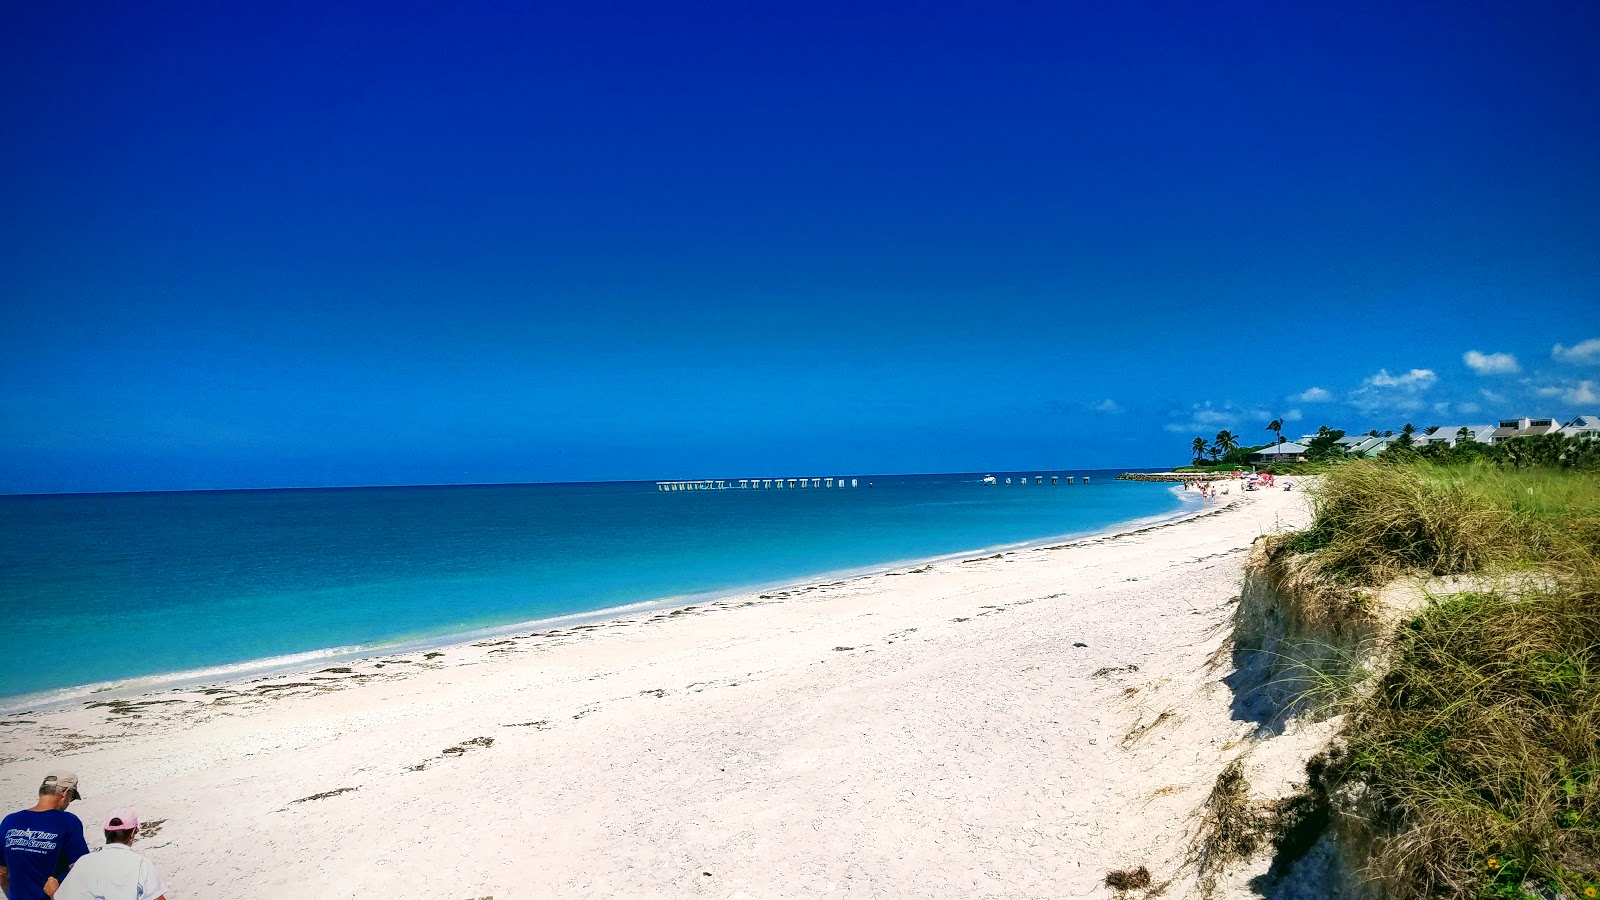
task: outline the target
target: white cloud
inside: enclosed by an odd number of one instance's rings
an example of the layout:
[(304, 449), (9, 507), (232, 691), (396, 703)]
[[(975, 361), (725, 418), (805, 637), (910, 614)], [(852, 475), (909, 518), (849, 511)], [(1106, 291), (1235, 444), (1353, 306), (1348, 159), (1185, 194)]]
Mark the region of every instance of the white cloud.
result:
[(1305, 402), (1327, 402), (1333, 400), (1333, 395), (1328, 391), (1320, 387), (1314, 386), (1299, 394), (1291, 396), (1290, 399), (1295, 399)]
[(1446, 415), (1450, 412), (1451, 403), (1442, 401), (1434, 403), (1432, 408), (1434, 412), (1440, 415)]
[(1095, 411), (1113, 414), (1119, 414), (1124, 410), (1112, 399), (1108, 398), (1092, 406)]
[(1600, 394), (1596, 393), (1594, 382), (1585, 380), (1569, 390), (1562, 396), (1565, 402), (1573, 404), (1589, 404), (1600, 403)]
[(1477, 403), (1471, 402), (1465, 402), (1458, 405), (1459, 411), (1466, 414), (1474, 414), (1480, 411), (1481, 407)]
[(1581, 365), (1589, 365), (1600, 364), (1600, 338), (1590, 338), (1570, 347), (1565, 347), (1558, 342), (1552, 349), (1552, 358), (1558, 361)]
[(1414, 368), (1405, 373), (1398, 375), (1390, 375), (1386, 369), (1380, 369), (1379, 372), (1365, 380), (1364, 385), (1376, 387), (1395, 387), (1419, 390), (1425, 390), (1437, 382), (1436, 373), (1429, 369), (1420, 369)]
[(1433, 370), (1414, 368), (1406, 372), (1394, 376), (1384, 368), (1363, 381), (1362, 387), (1351, 393), (1348, 399), (1350, 404), (1369, 414), (1381, 411), (1416, 411), (1426, 408), (1426, 404), (1419, 395), (1434, 385), (1438, 379)]
[(1195, 404), (1185, 416), (1184, 420), (1171, 422), (1164, 426), (1165, 430), (1176, 433), (1187, 433), (1203, 435), (1218, 430), (1230, 428), (1239, 422), (1240, 416), (1229, 401), (1219, 408), (1208, 401), (1202, 404)]
[(1295, 422), (1300, 421), (1303, 417), (1301, 410), (1297, 409), (1289, 409), (1282, 417), (1283, 421), (1288, 422)]
[(1482, 389), (1479, 393), (1482, 398), (1486, 401), (1493, 404), (1503, 404), (1507, 402), (1506, 396), (1500, 393), (1486, 389)]
[(1508, 353), (1483, 353), (1476, 350), (1468, 350), (1463, 357), (1464, 363), (1480, 375), (1503, 374), (1512, 374), (1520, 371), (1520, 367), (1515, 357)]
[(1558, 386), (1544, 386), (1536, 389), (1536, 393), (1542, 397), (1555, 397), (1563, 394), (1565, 389)]

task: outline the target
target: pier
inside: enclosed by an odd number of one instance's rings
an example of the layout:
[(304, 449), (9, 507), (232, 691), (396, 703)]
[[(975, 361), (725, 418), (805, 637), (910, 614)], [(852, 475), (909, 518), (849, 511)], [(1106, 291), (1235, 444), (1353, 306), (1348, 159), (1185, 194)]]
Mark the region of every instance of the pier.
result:
[[(846, 476), (819, 477), (801, 477), (679, 480), (656, 481), (657, 492), (748, 490), (830, 490), (859, 488), (862, 478)], [(1061, 485), (1064, 477), (1066, 485), (1073, 485), (1078, 476), (1066, 475), (1023, 474), (1004, 477), (1003, 485), (1036, 486), (1051, 485)], [(990, 474), (978, 483), (991, 486), (1001, 483)], [(1090, 477), (1081, 475), (1082, 484), (1088, 485)], [(1124, 475), (1124, 479), (1140, 477)], [(1152, 477), (1148, 480), (1164, 480)]]
[(1125, 473), (1117, 476), (1117, 480), (1152, 482), (1179, 482), (1229, 480), (1236, 476), (1231, 472), (1141, 472), (1139, 473)]
[(656, 481), (657, 492), (743, 490), (779, 490), (855, 488), (859, 486), (859, 477), (825, 477), (756, 478), (672, 481)]

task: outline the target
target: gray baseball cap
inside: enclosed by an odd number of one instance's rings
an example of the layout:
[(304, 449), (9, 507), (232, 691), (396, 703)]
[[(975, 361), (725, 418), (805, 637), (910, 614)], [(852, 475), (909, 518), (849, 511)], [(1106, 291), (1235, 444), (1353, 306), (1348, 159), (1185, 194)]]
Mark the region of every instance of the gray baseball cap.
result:
[(55, 793), (65, 790), (69, 791), (73, 801), (83, 799), (78, 791), (78, 777), (75, 773), (65, 770), (53, 770), (45, 775), (40, 787), (40, 793)]

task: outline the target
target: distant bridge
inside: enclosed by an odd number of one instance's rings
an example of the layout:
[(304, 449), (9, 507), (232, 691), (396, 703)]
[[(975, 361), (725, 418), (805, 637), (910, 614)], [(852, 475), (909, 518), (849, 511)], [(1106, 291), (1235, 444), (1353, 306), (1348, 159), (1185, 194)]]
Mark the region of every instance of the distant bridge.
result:
[(857, 488), (861, 479), (853, 477), (803, 477), (797, 478), (722, 479), (718, 480), (656, 481), (658, 491), (755, 490), (794, 489), (818, 489)]

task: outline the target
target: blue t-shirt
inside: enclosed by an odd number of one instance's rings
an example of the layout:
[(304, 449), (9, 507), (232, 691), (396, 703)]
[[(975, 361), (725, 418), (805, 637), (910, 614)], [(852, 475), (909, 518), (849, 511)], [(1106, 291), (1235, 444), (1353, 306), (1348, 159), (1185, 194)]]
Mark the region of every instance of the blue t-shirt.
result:
[(47, 900), (42, 887), (49, 877), (63, 878), (69, 866), (88, 851), (80, 818), (64, 810), (39, 811), (25, 810), (10, 814), (0, 821), (0, 838), (3, 842), (4, 863), (9, 871), (10, 885), (10, 900)]

